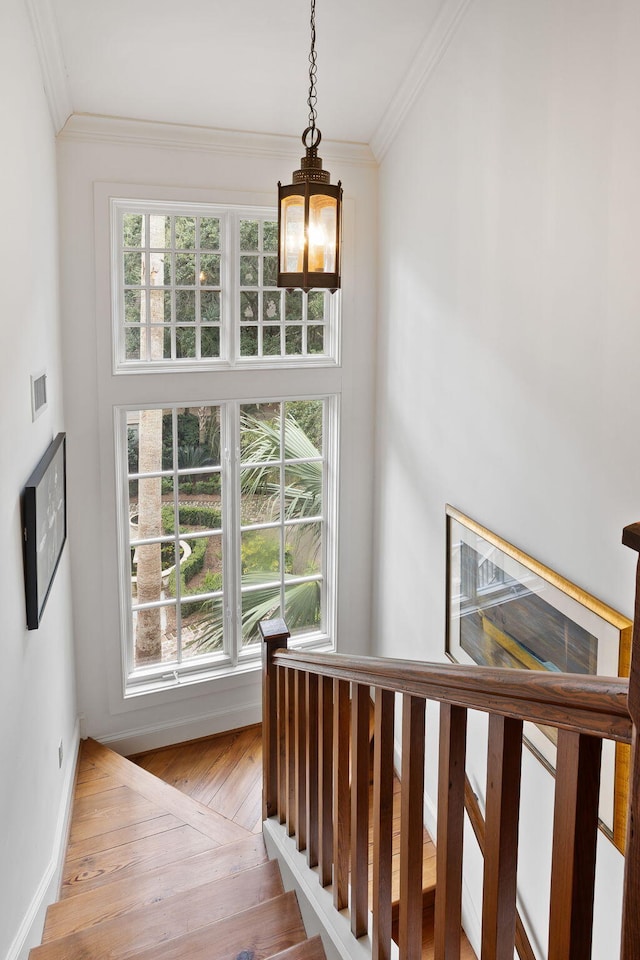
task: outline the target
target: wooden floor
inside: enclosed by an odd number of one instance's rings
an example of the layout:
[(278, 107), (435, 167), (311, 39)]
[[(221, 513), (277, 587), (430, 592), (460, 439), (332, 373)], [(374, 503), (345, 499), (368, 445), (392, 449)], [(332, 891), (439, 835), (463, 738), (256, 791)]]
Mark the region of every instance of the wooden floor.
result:
[[(261, 832), (261, 789), (262, 783), (261, 750), (261, 724), (229, 733), (147, 752), (133, 756), (129, 759), (219, 814), (230, 819), (240, 827), (254, 834)], [(424, 958), (433, 956), (433, 935), (429, 922), (435, 895), (436, 873), (435, 846), (425, 830), (423, 841), (423, 899), (426, 919), (423, 952)], [(400, 783), (396, 778), (394, 793), (393, 864), (392, 899), (397, 905), (399, 894)], [(465, 937), (460, 960), (475, 960), (475, 955)], [(372, 865), (370, 861), (370, 906), (372, 898)], [(372, 828), (370, 825), (370, 857), (371, 861)]]
[(166, 747), (129, 757), (134, 762), (167, 783), (225, 817), (251, 833), (260, 833), (262, 828), (261, 811), (262, 767), (261, 724), (175, 746)]

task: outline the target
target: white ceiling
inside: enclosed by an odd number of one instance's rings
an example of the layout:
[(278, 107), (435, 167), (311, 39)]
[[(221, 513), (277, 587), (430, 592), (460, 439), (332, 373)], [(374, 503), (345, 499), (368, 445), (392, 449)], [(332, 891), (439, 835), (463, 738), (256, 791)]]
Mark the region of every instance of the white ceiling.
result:
[[(66, 81), (67, 102), (74, 113), (86, 113), (248, 131), (299, 136), (307, 123), (309, 28), (310, 0), (108, 0), (50, 0)], [(316, 14), (318, 69), (318, 125), (326, 139), (370, 143), (385, 113), (438, 20), (446, 0), (317, 0)]]

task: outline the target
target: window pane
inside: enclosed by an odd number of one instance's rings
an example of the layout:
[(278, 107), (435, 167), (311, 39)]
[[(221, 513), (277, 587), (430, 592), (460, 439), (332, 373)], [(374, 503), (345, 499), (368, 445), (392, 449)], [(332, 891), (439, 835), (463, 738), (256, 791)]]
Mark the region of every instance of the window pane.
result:
[(142, 305), (142, 292), (139, 290), (124, 290), (125, 322), (130, 323), (139, 323), (141, 319)]
[(280, 519), (280, 510), (281, 490), (280, 485), (281, 471), (279, 467), (258, 467), (241, 470), (241, 524), (246, 525), (276, 521)]
[(196, 356), (196, 331), (192, 328), (182, 328), (178, 327), (175, 332), (176, 334), (176, 358), (192, 358)]
[(259, 225), (258, 221), (254, 220), (240, 220), (240, 250), (258, 250)]
[[(222, 566), (222, 539), (219, 535), (189, 539), (186, 533), (180, 537), (182, 557), (179, 570), (180, 580), (180, 598), (199, 596), (204, 594), (221, 591), (223, 579)], [(167, 591), (170, 596), (176, 596), (176, 573), (175, 568), (167, 580)], [(181, 529), (185, 526), (181, 523)], [(183, 514), (181, 510), (181, 521)]]
[(202, 286), (220, 286), (220, 268), (221, 260), (218, 254), (201, 255), (200, 262), (200, 268), (199, 281)]
[(208, 218), (204, 217), (200, 219), (200, 245), (202, 249), (213, 250), (218, 250), (220, 245), (220, 221), (216, 218)]
[(265, 221), (263, 225), (263, 249), (266, 251), (277, 251), (277, 221)]
[(138, 329), (127, 328), (125, 331), (125, 360), (139, 360), (141, 357), (141, 331)]
[(218, 327), (203, 327), (201, 331), (201, 357), (215, 358), (220, 356), (220, 331)]
[(307, 350), (309, 354), (322, 354), (325, 352), (324, 347), (324, 326), (309, 326), (307, 330)]
[(319, 521), (314, 523), (295, 524), (286, 528), (286, 552), (288, 571), (296, 576), (310, 576), (322, 573), (321, 563), (322, 553), (322, 523)]
[(144, 272), (143, 273), (145, 258), (143, 254), (132, 252), (126, 252), (123, 257), (124, 263), (124, 283), (127, 285), (139, 285), (143, 282)]
[(254, 643), (259, 643), (261, 639), (258, 626), (260, 620), (280, 617), (280, 586), (263, 586), (256, 590), (242, 590), (242, 647)]
[(273, 256), (265, 256), (263, 259), (263, 284), (266, 286), (276, 286), (277, 280), (277, 257)]
[(322, 516), (322, 493), (323, 469), (321, 461), (300, 462), (285, 471), (285, 515), (287, 519), (299, 519), (305, 517)]
[(240, 350), (241, 356), (258, 356), (258, 329), (254, 326), (242, 325), (240, 332), (240, 337), (241, 345)]
[(144, 219), (142, 215), (136, 214), (125, 214), (123, 218), (123, 238), (124, 246), (129, 247), (139, 247), (143, 245), (143, 229)]
[(303, 306), (302, 299), (302, 291), (299, 290), (295, 291), (287, 291), (285, 294), (285, 319), (288, 321), (302, 321), (302, 315)]
[(241, 535), (241, 563), (243, 577), (250, 575), (252, 584), (265, 583), (280, 579), (279, 575), (281, 570), (280, 529), (276, 528), (243, 531)]
[(201, 321), (220, 321), (220, 293), (216, 291), (202, 290), (200, 295), (201, 313)]
[(223, 646), (224, 610), (223, 598), (219, 597), (203, 600), (189, 601), (181, 604), (183, 655), (185, 659), (220, 652)]
[(302, 328), (298, 326), (287, 325), (285, 329), (285, 339), (286, 355), (302, 355)]
[(254, 292), (242, 292), (240, 298), (241, 320), (246, 321), (258, 321), (258, 294)]
[(163, 663), (176, 662), (177, 648), (175, 634), (175, 610), (172, 605), (132, 611), (133, 640), (134, 648), (134, 663), (136, 667), (153, 665)]
[(175, 218), (175, 247), (181, 249), (194, 249), (196, 245), (195, 218), (179, 216)]
[(320, 629), (321, 625), (321, 584), (317, 581), (311, 581), (285, 587), (285, 609), (284, 618), (292, 635)]
[(258, 283), (258, 256), (242, 256), (240, 259), (240, 283), (244, 286), (256, 286)]
[(318, 321), (324, 319), (325, 313), (326, 297), (330, 295), (322, 291), (312, 291), (308, 294), (307, 307), (307, 316), (309, 321)]
[(195, 291), (183, 290), (176, 291), (176, 321), (180, 323), (191, 322), (195, 322), (196, 316), (196, 308)]
[(280, 423), (281, 409), (281, 404), (277, 402), (260, 404), (245, 404), (241, 406), (240, 428), (241, 432), (240, 440), (242, 461), (259, 463), (279, 460), (281, 455), (280, 447), (281, 437), (281, 427)]
[(323, 428), (324, 400), (306, 400), (304, 401), (288, 401), (285, 405), (285, 418), (287, 423), (285, 440), (286, 454), (288, 458), (315, 457), (321, 454), (323, 447)]
[(270, 293), (265, 292), (263, 295), (263, 317), (265, 322), (271, 320), (271, 321), (280, 319), (280, 294)]
[(281, 353), (281, 331), (280, 327), (269, 326), (264, 328), (263, 335), (263, 354), (266, 356), (279, 356)]
[(176, 285), (195, 285), (195, 275), (196, 259), (194, 254), (176, 254), (175, 259), (175, 267), (176, 271), (175, 280)]
[(221, 485), (220, 474), (196, 473), (190, 475), (180, 476), (178, 480), (180, 511), (180, 521), (181, 529), (185, 524), (189, 527), (193, 525), (213, 530), (221, 528), (220, 495)]

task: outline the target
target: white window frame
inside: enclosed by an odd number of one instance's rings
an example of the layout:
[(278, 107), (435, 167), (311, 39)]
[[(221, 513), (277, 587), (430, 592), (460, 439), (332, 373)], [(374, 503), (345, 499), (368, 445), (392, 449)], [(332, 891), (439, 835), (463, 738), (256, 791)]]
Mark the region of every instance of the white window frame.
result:
[[(341, 291), (331, 294), (326, 291), (325, 353), (277, 356), (240, 356), (240, 262), (239, 225), (241, 220), (252, 219), (277, 220), (277, 210), (272, 207), (235, 204), (220, 204), (111, 197), (109, 201), (110, 210), (111, 259), (112, 370), (115, 375), (211, 371), (225, 369), (283, 369), (301, 367), (335, 367), (340, 365), (341, 323)], [(151, 361), (125, 359), (125, 334), (123, 301), (124, 277), (122, 234), (123, 219), (126, 214), (152, 214), (168, 216), (209, 217), (219, 219), (221, 226), (221, 298), (220, 357), (202, 359), (186, 358)]]
[[(261, 652), (259, 643), (242, 646), (242, 633), (240, 487), (240, 441), (239, 437), (240, 409), (245, 404), (322, 400), (325, 404), (323, 427), (323, 499), (322, 576), (323, 582), (322, 629), (292, 637), (291, 646), (298, 648), (335, 649), (337, 606), (338, 467), (340, 400), (335, 393), (296, 396), (266, 396), (227, 400), (218, 398), (199, 401), (186, 400), (157, 403), (128, 403), (114, 407), (115, 458), (117, 481), (118, 554), (123, 685), (125, 698), (259, 668)], [(223, 588), (225, 611), (225, 645), (222, 651), (189, 659), (177, 667), (164, 663), (135, 668), (133, 660), (133, 635), (132, 631), (128, 491), (127, 413), (144, 409), (175, 409), (200, 406), (220, 406), (222, 497), (222, 540), (226, 569), (232, 572), (224, 578)]]

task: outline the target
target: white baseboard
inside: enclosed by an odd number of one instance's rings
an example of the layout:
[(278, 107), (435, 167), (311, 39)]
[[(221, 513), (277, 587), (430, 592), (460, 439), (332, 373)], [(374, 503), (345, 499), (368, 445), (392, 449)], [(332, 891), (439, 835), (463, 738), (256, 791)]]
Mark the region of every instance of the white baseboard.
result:
[[(317, 934), (321, 935), (328, 960), (371, 960), (371, 917), (369, 913), (369, 934), (358, 939), (354, 938), (351, 932), (348, 910), (336, 911), (333, 905), (333, 896), (330, 888), (325, 889), (320, 884), (317, 868), (308, 869), (305, 853), (297, 851), (294, 839), (286, 835), (286, 827), (273, 818), (263, 822), (263, 833), (269, 857), (279, 861), (285, 889), (296, 891), (306, 931), (309, 936)], [(391, 943), (391, 959), (396, 960), (399, 956), (397, 944)]]
[(69, 751), (57, 821), (53, 841), (51, 857), (7, 954), (6, 960), (26, 960), (32, 947), (40, 945), (47, 907), (58, 899), (73, 799), (73, 792), (80, 736), (79, 720), (77, 720), (74, 729)]
[(262, 702), (242, 703), (234, 708), (214, 712), (207, 715), (163, 722), (106, 736), (95, 735), (96, 740), (123, 756), (129, 756), (178, 743), (192, 740), (259, 723), (262, 719)]

